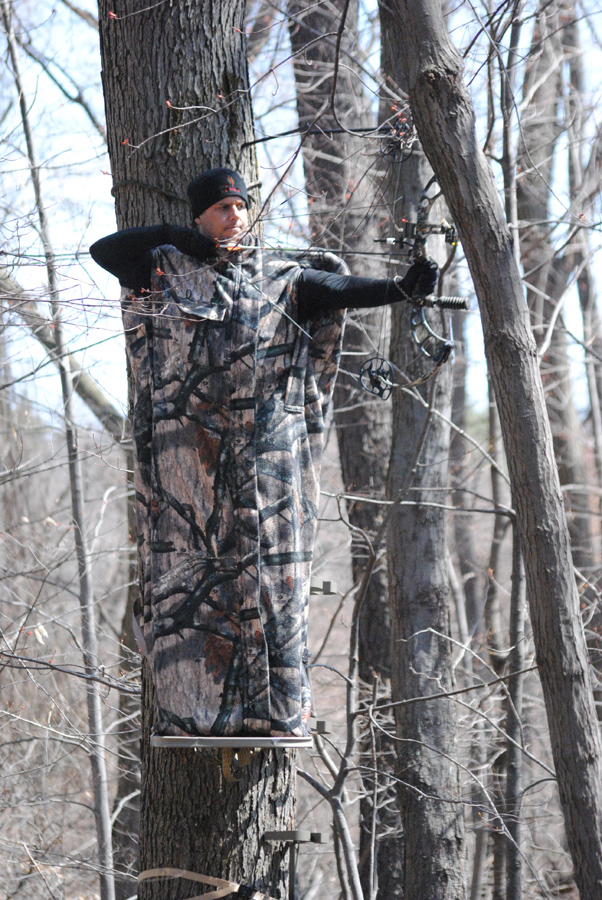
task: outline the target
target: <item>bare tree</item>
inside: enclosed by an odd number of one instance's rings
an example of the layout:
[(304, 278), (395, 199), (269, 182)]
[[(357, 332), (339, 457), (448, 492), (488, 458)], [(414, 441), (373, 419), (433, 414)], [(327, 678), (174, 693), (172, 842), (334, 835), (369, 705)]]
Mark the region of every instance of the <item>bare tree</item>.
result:
[(114, 900), (115, 894), (108, 781), (105, 754), (105, 736), (101, 699), (98, 685), (94, 681), (99, 669), (98, 640), (91, 565), (86, 528), (83, 476), (74, 414), (72, 374), (66, 349), (59, 297), (59, 283), (42, 190), (36, 151), (29, 117), (27, 100), (21, 78), (17, 43), (13, 27), (9, 0), (3, 0), (2, 15), (20, 107), (30, 172), (39, 222), (40, 235), (44, 250), (53, 320), (52, 324), (57, 363), (60, 373), (67, 445), (71, 506), (78, 571), (79, 600), (81, 608), (84, 667), (89, 680), (86, 694), (90, 735), (90, 760), (99, 855), (101, 900)]
[(490, 171), (475, 138), (472, 104), (461, 79), (461, 63), (448, 38), (439, 5), (426, 1), (410, 5), (396, 4), (393, 12), (403, 33), (402, 56), (419, 135), (456, 221), (479, 299), (485, 338), (485, 345), (499, 409), (523, 554), (537, 657), (547, 709), (554, 760), (576, 880), (584, 900), (593, 900), (599, 893), (602, 876), (600, 785), (602, 748), (597, 727), (567, 529), (534, 345), (526, 316), (526, 306), (512, 248), (512, 240), (497, 198)]
[[(253, 151), (243, 146), (253, 138), (244, 35), (244, 3), (235, 2), (202, 8), (194, 1), (174, 8), (164, 4), (140, 11), (131, 0), (115, 4), (103, 1), (98, 5), (108, 139), (118, 223), (121, 228), (164, 221), (188, 225), (187, 183), (203, 169), (226, 164), (242, 173), (249, 185), (257, 181)], [(144, 667), (140, 849), (140, 870), (169, 867), (253, 885), (274, 894), (283, 889), (287, 876), (284, 844), (270, 845), (262, 839), (266, 831), (290, 829), (293, 823), (294, 781), (291, 755), (279, 750), (256, 753), (236, 784), (226, 784), (211, 754), (184, 750), (158, 750), (149, 746), (155, 708), (151, 678)], [(166, 888), (162, 882), (143, 881), (139, 897), (164, 897)], [(139, 446), (136, 451), (137, 485), (144, 483), (145, 471)], [(198, 890), (191, 883), (172, 889), (182, 896)], [(146, 576), (142, 559), (142, 582)]]
[[(553, 166), (557, 156), (557, 144), (566, 127), (560, 119), (560, 105), (562, 101), (563, 35), (569, 4), (540, 4), (523, 82), (523, 113), (521, 117), (521, 137), (516, 165), (521, 173), (517, 181), (517, 214), (521, 223), (520, 244), (534, 332), (542, 358), (542, 376), (561, 484), (581, 486), (587, 484), (588, 478), (584, 457), (584, 436), (574, 405), (565, 331), (559, 327), (554, 327), (555, 309), (565, 296), (574, 264), (574, 255), (569, 243), (568, 253), (559, 252), (554, 245), (554, 219), (551, 211)], [(578, 570), (588, 573), (592, 566), (591, 528), (587, 496), (580, 487), (574, 492), (569, 488), (564, 494), (569, 520), (573, 558)]]
[[(379, 173), (383, 162), (381, 137), (369, 137), (373, 117), (357, 57), (357, 3), (336, 3), (308, 8), (303, 3), (289, 2), (287, 9), (296, 88), (296, 103), (302, 140), (301, 146), (313, 241), (342, 255), (353, 274), (378, 275), (383, 268), (382, 260), (372, 254), (383, 216)], [(382, 523), (382, 506), (361, 501), (383, 499), (390, 442), (390, 408), (377, 397), (367, 394), (357, 380), (357, 365), (384, 351), (387, 310), (360, 310), (347, 316), (342, 370), (339, 374), (334, 399), (337, 438), (344, 486), (350, 497), (347, 502), (348, 518), (355, 531), (351, 546), (354, 582), (360, 585), (367, 558), (364, 535), (374, 536)], [(399, 833), (400, 825), (392, 797), (380, 798), (381, 811), (375, 810), (371, 787), (376, 775), (366, 775), (367, 791), (360, 804), (359, 868), (364, 896), (396, 898), (404, 891), (401, 873), (403, 854)], [(358, 676), (369, 687), (376, 676), (388, 683), (390, 676), (390, 623), (385, 566), (382, 560), (373, 571), (360, 609)], [(387, 737), (377, 734), (381, 770), (387, 768)]]
[[(563, 745), (586, 672), (577, 634), (565, 677), (551, 701), (564, 643), (544, 644), (545, 629), (573, 640), (579, 623), (573, 591), (562, 521), (548, 517), (536, 469), (544, 461), (552, 498), (561, 498), (551, 475), (551, 445), (529, 446), (542, 398), (534, 382), (530, 407), (520, 390), (537, 369), (526, 333), (534, 323), (557, 458), (573, 467), (561, 473), (568, 505), (590, 661), (599, 655), (599, 566), (600, 346), (595, 273), (596, 213), (599, 209), (599, 137), (586, 93), (598, 76), (586, 63), (590, 25), (563, 4), (533, 2), (448, 10), (477, 106), (477, 130), (504, 190), (505, 213), (490, 234), (470, 202), (482, 196), (466, 148), (475, 134), (454, 145), (448, 116), (424, 133), (437, 108), (440, 65), (435, 63), (410, 94), (423, 141), (442, 179), (485, 295), (485, 314), (490, 358), (509, 369), (495, 377), (514, 490), (511, 499), (494, 398), (488, 423), (485, 366), (475, 352), (474, 326), (465, 332), (466, 363), (450, 414), (445, 369), (422, 385), (408, 386), (420, 373), (404, 304), (395, 315), (393, 347), (387, 351), (389, 325), (379, 314), (348, 319), (347, 353), (344, 358), (330, 440), (341, 448), (329, 455), (322, 522), (319, 573), (346, 584), (339, 602), (312, 596), (310, 660), (316, 707), (336, 723), (310, 756), (300, 756), (298, 827), (325, 830), (335, 821), (334, 843), (299, 856), (299, 898), (400, 896), (417, 881), (423, 848), (435, 846), (423, 871), (444, 896), (461, 868), (461, 822), (465, 821), (472, 900), (510, 900), (574, 890), (573, 869), (583, 882), (583, 864), (570, 864), (556, 789), (557, 770), (566, 808), (586, 811), (587, 744)], [(117, 305), (101, 296), (81, 248), (111, 226), (99, 176), (86, 182), (69, 168), (64, 135), (96, 149), (84, 171), (103, 170), (100, 101), (93, 70), (75, 50), (94, 32), (95, 18), (74, 3), (13, 2), (15, 35), (54, 242), (66, 346), (59, 352), (43, 279), (45, 266), (18, 107), (9, 67), (0, 68), (3, 166), (0, 368), (0, 619), (2, 801), (0, 851), (7, 897), (96, 896), (99, 859), (87, 748), (86, 689), (97, 684), (103, 706), (117, 897), (134, 895), (138, 842), (139, 661), (130, 616), (140, 591), (132, 566), (136, 522), (126, 523), (130, 436), (113, 385), (89, 365), (119, 329)], [(379, 273), (383, 255), (395, 264), (405, 254), (372, 242), (374, 237), (399, 236), (400, 217), (414, 220), (416, 200), (431, 176), (418, 146), (404, 163), (392, 133), (406, 117), (404, 48), (416, 32), (395, 20), (383, 30), (400, 59), (377, 72), (376, 11), (362, 2), (276, 5), (262, 0), (247, 6), (257, 127), (251, 134), (241, 17), (229, 20), (234, 43), (197, 40), (198, 4), (105, 7), (102, 17), (119, 224), (186, 220), (185, 183), (199, 168), (224, 161), (256, 180), (251, 147), (260, 146), (260, 178), (271, 187), (286, 172), (264, 212), (271, 239), (283, 220), (292, 243), (318, 243), (342, 254), (357, 274)], [(151, 751), (146, 740), (142, 839), (143, 865), (171, 864), (285, 891), (283, 845), (260, 842), (263, 831), (291, 824), (292, 761), (255, 755), (239, 784), (222, 782), (217, 757)], [(82, 669), (77, 558), (74, 553), (68, 469), (59, 391), (43, 396), (63, 360), (71, 369), (86, 504), (84, 520), (99, 636), (97, 671)], [(358, 385), (359, 362), (373, 355), (391, 356), (396, 365), (391, 571), (395, 602), (395, 704), (390, 699), (382, 521), (392, 504), (385, 496), (389, 405), (368, 396)], [(528, 620), (523, 633), (519, 542), (526, 540), (527, 588), (537, 580), (535, 633), (551, 710), (563, 709), (552, 723), (557, 764), (553, 765)], [(498, 276), (520, 260), (521, 235), (531, 319), (522, 306), (518, 355), (509, 334), (517, 308), (507, 301), (518, 282)], [(406, 864), (390, 787), (400, 795), (411, 849)], [(446, 271), (445, 293), (470, 293), (460, 245), (453, 289)], [(561, 308), (563, 295), (583, 308), (584, 334), (575, 331)], [(588, 409), (568, 412), (581, 371), (587, 370)], [(200, 889), (183, 882), (140, 890), (186, 898)], [(542, 545), (550, 534), (550, 581), (540, 581)], [(381, 92), (381, 128), (373, 130), (377, 104), (366, 100), (365, 87)], [(283, 815), (277, 824), (271, 817), (279, 784), (285, 783)], [(415, 593), (425, 569), (436, 596)], [(567, 818), (572, 850), (581, 812)], [(248, 796), (264, 786), (275, 798), (255, 803)], [(236, 63), (227, 79), (214, 53)], [(393, 771), (385, 754), (398, 746), (400, 767)], [(434, 681), (420, 682), (435, 650)], [(203, 9), (207, 32), (224, 26)], [(437, 151), (443, 133), (451, 142), (442, 162)], [(176, 52), (171, 76), (163, 40)], [(429, 765), (427, 730), (438, 738)], [(448, 83), (459, 87), (453, 54)], [(442, 525), (455, 537), (447, 554)], [(452, 472), (449, 494), (444, 474), (449, 456)], [(415, 51), (431, 60), (428, 41)], [(195, 53), (182, 52), (190, 32)], [(249, 846), (259, 859), (256, 880)], [(248, 845), (239, 837), (250, 821)], [(456, 829), (455, 849), (444, 839)], [(145, 711), (153, 704), (148, 680)], [(54, 50), (60, 28), (67, 40)], [(584, 353), (577, 365), (571, 343)]]

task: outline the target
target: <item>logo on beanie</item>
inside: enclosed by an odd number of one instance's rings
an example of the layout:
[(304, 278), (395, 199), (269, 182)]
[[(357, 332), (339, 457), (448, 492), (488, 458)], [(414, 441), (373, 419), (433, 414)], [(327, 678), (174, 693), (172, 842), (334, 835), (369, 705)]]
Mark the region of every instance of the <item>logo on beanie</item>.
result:
[(237, 187), (233, 178), (229, 174), (226, 178), (228, 183), (223, 183), (219, 186), (223, 194), (228, 194), (233, 192), (238, 194), (242, 194), (241, 188)]
[(228, 194), (233, 193), (240, 194), (242, 193), (241, 189), (235, 186), (230, 186), (223, 184), (219, 186), (221, 188), (222, 194)]

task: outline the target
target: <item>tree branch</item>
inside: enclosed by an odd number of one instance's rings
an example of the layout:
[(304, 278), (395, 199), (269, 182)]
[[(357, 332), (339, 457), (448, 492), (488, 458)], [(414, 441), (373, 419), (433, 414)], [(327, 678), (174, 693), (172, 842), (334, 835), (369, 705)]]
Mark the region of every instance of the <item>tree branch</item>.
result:
[[(118, 443), (129, 439), (129, 424), (126, 418), (119, 413), (96, 382), (81, 366), (74, 356), (68, 353), (66, 356), (72, 373), (75, 391)], [(0, 302), (6, 302), (13, 308), (35, 337), (49, 353), (57, 365), (57, 347), (51, 322), (39, 312), (36, 300), (12, 278), (4, 268), (0, 266)]]

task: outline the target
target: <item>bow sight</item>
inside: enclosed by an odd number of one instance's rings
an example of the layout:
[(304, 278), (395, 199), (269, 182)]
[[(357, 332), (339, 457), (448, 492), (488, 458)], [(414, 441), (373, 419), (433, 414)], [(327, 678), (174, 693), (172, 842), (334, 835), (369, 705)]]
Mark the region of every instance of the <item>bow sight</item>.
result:
[(455, 225), (449, 223), (444, 219), (440, 225), (433, 225), (426, 223), (416, 223), (403, 219), (400, 227), (398, 226), (399, 235), (395, 237), (391, 237), (376, 239), (375, 242), (393, 245), (397, 244), (401, 246), (407, 245), (416, 253), (417, 240), (423, 247), (427, 237), (431, 235), (444, 235), (445, 243), (454, 247), (457, 245), (458, 239), (457, 230)]

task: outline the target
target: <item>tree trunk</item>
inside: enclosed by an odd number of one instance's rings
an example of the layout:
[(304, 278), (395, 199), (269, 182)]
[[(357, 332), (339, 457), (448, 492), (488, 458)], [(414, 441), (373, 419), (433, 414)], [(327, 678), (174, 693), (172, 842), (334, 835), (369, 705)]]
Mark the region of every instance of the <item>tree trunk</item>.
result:
[(192, 225), (185, 187), (194, 176), (204, 169), (224, 164), (239, 171), (249, 184), (257, 181), (254, 150), (241, 144), (253, 140), (252, 112), (249, 95), (242, 0), (200, 4), (192, 0), (173, 6), (160, 3), (141, 11), (132, 0), (99, 0), (102, 75), (107, 123), (107, 135), (118, 224), (120, 228), (165, 221), (173, 224)]
[[(475, 533), (474, 516), (469, 512), (465, 514), (454, 514), (453, 522), (456, 555), (462, 579), (463, 598), (465, 603), (465, 614), (469, 638), (474, 634), (483, 613), (483, 593), (484, 589), (482, 573), (483, 565), (478, 562), (474, 537)], [(452, 421), (463, 431), (467, 430), (466, 412), (467, 408), (466, 393), (467, 365), (465, 346), (466, 317), (464, 312), (452, 313), (452, 325), (455, 347), (455, 358), (453, 372)], [(469, 497), (462, 489), (467, 483), (472, 460), (470, 451), (474, 448), (458, 433), (454, 432), (451, 437), (450, 456), (450, 470), (452, 487), (457, 485), (459, 489), (453, 491), (452, 502), (455, 507), (466, 507), (470, 505)], [(457, 289), (451, 288), (450, 293), (455, 294)]]
[[(460, 900), (465, 894), (464, 814), (459, 792), (459, 769), (454, 762), (456, 729), (453, 701), (443, 698), (422, 703), (411, 703), (396, 708), (397, 754), (398, 793), (405, 839), (404, 900)], [(401, 506), (392, 519), (388, 534), (388, 564), (392, 621), (392, 701), (428, 695), (452, 688), (450, 629), (448, 560), (445, 511), (417, 506)], [(448, 489), (448, 462), (450, 451), (450, 430), (443, 418), (432, 416), (422, 403), (408, 392), (393, 393), (393, 443), (388, 476), (388, 495), (395, 500), (414, 463), (414, 456), (424, 428), (428, 428), (407, 499), (420, 503), (442, 501)], [(423, 153), (416, 150), (409, 160), (393, 165), (388, 177), (388, 200), (397, 225), (404, 219), (416, 222), (419, 200), (432, 174)], [(391, 361), (414, 379), (427, 374), (434, 364), (424, 359), (409, 338), (409, 306), (398, 304), (393, 310)], [(380, 6), (384, 68), (404, 91), (408, 82), (400, 65), (398, 32), (386, 4)], [(452, 367), (446, 366), (418, 389), (424, 400), (449, 420), (451, 409)], [(446, 327), (439, 313), (431, 324), (440, 333)], [(435, 185), (428, 195), (436, 193)]]
[[(506, 782), (505, 803), (506, 825), (509, 838), (506, 854), (506, 900), (522, 900), (521, 818), (523, 753), (520, 744), (522, 732), (522, 708), (524, 681), (525, 675), (516, 675), (510, 681), (508, 698), (506, 698), (506, 732), (508, 737), (506, 756)], [(510, 619), (510, 642), (511, 648), (508, 668), (511, 673), (519, 673), (525, 666), (525, 639), (524, 584), (522, 556), (515, 526), (513, 532), (513, 562)]]
[[(164, 866), (191, 871), (248, 885), (277, 898), (284, 898), (287, 890), (288, 856), (286, 844), (263, 841), (265, 832), (294, 829), (293, 806), (295, 791), (294, 751), (286, 750), (257, 751), (251, 757), (249, 765), (240, 769), (241, 781), (228, 782), (222, 777), (220, 751), (153, 749), (147, 737), (148, 711), (155, 709), (154, 690), (147, 663), (143, 666), (143, 708), (142, 781), (140, 827), (140, 871)], [(199, 885), (192, 882), (161, 881), (141, 883), (138, 889), (139, 900), (178, 900), (199, 895)]]
[[(311, 198), (310, 227), (317, 244), (342, 254), (354, 275), (382, 275), (382, 260), (355, 254), (374, 252), (382, 212), (375, 202), (379, 189), (370, 170), (379, 142), (342, 133), (306, 135), (302, 145), (306, 190)], [(327, 6), (315, 7), (293, 0), (287, 4), (296, 85), (299, 122), (302, 132), (311, 126), (322, 109), (316, 129), (363, 128), (373, 125), (373, 118), (353, 57), (357, 23), (357, 2), (335, 1)], [(334, 402), (337, 439), (345, 490), (359, 497), (383, 498), (390, 443), (390, 406), (365, 392), (354, 377), (340, 371), (335, 389)], [(399, 817), (389, 788), (387, 799), (379, 789), (380, 814), (373, 812), (371, 798), (373, 775), (364, 781), (365, 794), (360, 801), (360, 827), (359, 864), (362, 887), (366, 900), (393, 900), (404, 895), (401, 872), (403, 852), (399, 832)], [(379, 565), (371, 577), (360, 616), (359, 643), (359, 679), (371, 686), (375, 674), (385, 681), (390, 677), (390, 624), (385, 565)], [(348, 313), (343, 352), (343, 368), (355, 373), (383, 342), (388, 311), (383, 309)], [(350, 523), (370, 536), (376, 533), (382, 521), (382, 507), (357, 499), (346, 503)], [(360, 538), (352, 541), (353, 583), (360, 584), (368, 552)], [(342, 41), (334, 113), (330, 104), (336, 56), (336, 38), (343, 10), (347, 11)], [(379, 770), (386, 770), (391, 749), (385, 736), (378, 733)], [(371, 848), (374, 814), (378, 817), (374, 855)], [(367, 746), (361, 751), (371, 756), (371, 748)], [(331, 35), (317, 42), (316, 37)], [(371, 758), (365, 764), (372, 769)]]
[[(244, 32), (244, 1), (200, 3), (188, 0), (175, 4), (152, 4), (142, 11), (134, 0), (99, 1), (100, 31), (108, 139), (119, 228), (163, 222), (191, 225), (185, 186), (199, 171), (222, 164), (238, 170), (250, 185), (257, 180), (253, 149), (241, 145), (253, 139)], [(294, 823), (294, 756), (284, 751), (261, 751), (252, 757), (250, 765), (241, 769), (241, 780), (234, 785), (224, 784), (218, 761), (206, 752), (152, 749), (149, 742), (154, 716), (153, 689), (145, 663), (142, 714), (142, 770), (140, 868), (174, 867), (252, 885), (275, 896), (284, 896), (287, 883), (285, 845), (262, 842), (265, 831), (290, 829)], [(144, 881), (138, 890), (141, 900), (198, 896), (198, 884), (182, 881)]]
[[(459, 799), (459, 771), (453, 760), (455, 749), (455, 719), (453, 702), (444, 698), (422, 704), (413, 703), (396, 708), (397, 735), (402, 739), (397, 745), (397, 774), (402, 783), (398, 789), (405, 843), (404, 900), (417, 900), (426, 896), (435, 900), (458, 900), (464, 896), (464, 836), (463, 809)], [(440, 509), (401, 506), (390, 523), (388, 538), (388, 564), (392, 618), (392, 701), (429, 694), (437, 684), (437, 692), (452, 688), (449, 609), (450, 591), (448, 578), (445, 513)], [(423, 405), (400, 390), (393, 395), (393, 441), (388, 480), (389, 497), (394, 500), (404, 482), (428, 414)], [(442, 500), (447, 490), (450, 427), (439, 417), (432, 417), (409, 498), (416, 503)], [(390, 360), (403, 371), (408, 371), (408, 358), (415, 358), (417, 349), (409, 344), (409, 309), (399, 306), (394, 309)], [(406, 199), (402, 215), (414, 220), (419, 187), (427, 183), (426, 167), (413, 159), (403, 164), (396, 190)], [(451, 368), (445, 366), (433, 380), (419, 390), (427, 402), (449, 419), (451, 404)], [(424, 373), (428, 368), (427, 362), (420, 367)], [(412, 368), (413, 376), (421, 373)]]
[(7, 40), (8, 53), (18, 97), (30, 175), (48, 277), (48, 292), (52, 317), (51, 328), (55, 342), (56, 362), (60, 377), (68, 466), (72, 526), (78, 573), (77, 581), (81, 619), (81, 645), (84, 668), (88, 682), (86, 689), (88, 727), (87, 749), (90, 762), (93, 808), (96, 826), (100, 896), (101, 900), (115, 900), (115, 884), (113, 872), (113, 854), (106, 756), (106, 733), (103, 721), (103, 707), (99, 686), (93, 682), (99, 669), (97, 618), (86, 522), (83, 471), (74, 411), (74, 390), (70, 361), (67, 356), (59, 294), (59, 282), (55, 253), (52, 245), (46, 208), (43, 197), (39, 166), (29, 116), (29, 105), (21, 78), (17, 46), (13, 25), (11, 8), (8, 0), (3, 0), (1, 13)]
[[(302, 150), (307, 193), (311, 196), (310, 225), (317, 244), (342, 254), (354, 274), (377, 277), (382, 274), (383, 260), (355, 255), (374, 251), (382, 212), (375, 202), (379, 189), (369, 168), (379, 143), (342, 133), (325, 135), (311, 134), (304, 139)], [(336, 0), (328, 7), (306, 8), (306, 4), (291, 0), (288, 5), (291, 44), (293, 49), (299, 123), (302, 131), (312, 124), (320, 109), (325, 109), (318, 121), (318, 129), (338, 129), (340, 123), (349, 128), (368, 127), (374, 123), (368, 100), (353, 72), (353, 59), (343, 55), (344, 65), (339, 71), (335, 101), (336, 119), (329, 105), (336, 52), (336, 33), (340, 25), (340, 12), (347, 7), (346, 28), (342, 42), (343, 50), (351, 51), (357, 23), (357, 2), (349, 4)], [(390, 407), (358, 387), (358, 381), (342, 372), (338, 377), (335, 392), (337, 435), (345, 490), (361, 496), (382, 497), (390, 439)], [(373, 575), (362, 610), (360, 637), (360, 677), (370, 683), (373, 671), (386, 679), (390, 673), (389, 643), (381, 638), (388, 633), (388, 612), (385, 573), (382, 566)], [(357, 372), (361, 364), (385, 339), (380, 337), (386, 310), (352, 312), (346, 326), (344, 353), (365, 354), (357, 359), (344, 357), (344, 367)], [(351, 523), (372, 535), (378, 528), (383, 516), (378, 505), (349, 501), (348, 510)], [(352, 552), (355, 580), (360, 581), (366, 549), (354, 542)], [(334, 35), (317, 43), (316, 37), (325, 34)]]
[(472, 104), (462, 80), (462, 62), (449, 41), (439, 3), (434, 0), (396, 1), (393, 8), (399, 34), (405, 35), (400, 45), (419, 136), (441, 185), (458, 228), (479, 300), (485, 337), (485, 348), (499, 409), (524, 559), (534, 638), (547, 712), (560, 797), (581, 900), (598, 900), (602, 891), (602, 748), (587, 665), (587, 656), (572, 565), (569, 536), (533, 339), (519, 274), (513, 255), (512, 242), (491, 172), (477, 142)]
[[(583, 105), (586, 83), (580, 36), (581, 23), (573, 9), (563, 30), (563, 47), (568, 69), (563, 95), (566, 111), (569, 153), (568, 164), (569, 186), (575, 218), (591, 221), (593, 204), (602, 184), (598, 164), (602, 135), (599, 131), (591, 147), (589, 163), (585, 163), (583, 149), (586, 126)], [(577, 228), (571, 243), (574, 249), (573, 264), (579, 271), (577, 285), (582, 314), (584, 345), (592, 351), (586, 353), (585, 361), (590, 405), (590, 435), (593, 446), (597, 487), (602, 487), (602, 362), (602, 328), (597, 304), (589, 232), (587, 228)], [(588, 589), (585, 598), (595, 611), (589, 620), (587, 634), (590, 660), (596, 672), (595, 694), (599, 719), (602, 718), (602, 639), (602, 615), (597, 600)], [(584, 191), (591, 168), (596, 172), (594, 184)], [(593, 565), (600, 565), (600, 547)], [(598, 509), (602, 511), (602, 495), (598, 500)]]
[[(116, 900), (125, 900), (132, 896), (132, 879), (138, 871), (138, 857), (140, 822), (140, 795), (141, 783), (140, 760), (140, 702), (136, 696), (123, 692), (119, 695), (119, 713), (120, 725), (115, 735), (118, 742), (119, 772), (113, 808), (113, 835)], [(135, 491), (133, 474), (134, 460), (132, 451), (129, 447), (126, 453), (126, 466), (128, 482), (127, 514), (129, 543), (127, 564), (128, 574), (127, 580), (128, 588), (120, 638), (122, 671), (131, 672), (138, 664), (137, 645), (133, 627), (133, 615), (135, 606), (140, 602), (140, 591), (137, 576), (136, 527)]]
[[(521, 137), (517, 162), (521, 174), (517, 181), (517, 197), (518, 217), (523, 225), (520, 247), (528, 290), (527, 295), (536, 342), (542, 345), (556, 305), (563, 295), (574, 263), (572, 251), (559, 257), (553, 244), (550, 204), (553, 199), (551, 184), (558, 140), (563, 130), (559, 115), (562, 97), (563, 32), (568, 4), (563, 0), (550, 4), (544, 0), (533, 35), (523, 88), (523, 96), (526, 106), (521, 119)], [(541, 370), (561, 485), (584, 485), (588, 480), (583, 451), (584, 437), (573, 399), (570, 368), (564, 330), (557, 324), (549, 338), (549, 346), (542, 359)], [(573, 559), (579, 570), (587, 572), (592, 564), (592, 547), (588, 496), (581, 490), (564, 492), (569, 524)]]
[[(453, 701), (444, 698), (423, 703), (413, 703), (397, 708), (397, 773), (402, 782), (398, 790), (405, 842), (405, 863), (404, 868), (405, 900), (417, 900), (426, 896), (435, 900), (455, 900), (464, 896), (464, 835), (463, 810), (459, 793), (459, 771), (453, 760), (455, 752), (455, 721)], [(388, 545), (390, 590), (393, 624), (392, 701), (428, 695), (437, 684), (437, 692), (452, 689), (451, 650), (449, 640), (449, 589), (446, 564), (445, 521), (439, 510), (402, 507), (391, 522)], [(426, 412), (417, 402), (394, 402), (394, 440), (389, 478), (390, 497), (395, 497), (407, 471)], [(421, 462), (431, 461), (419, 469), (413, 482), (412, 501), (433, 500), (432, 488), (446, 490), (449, 429), (441, 420), (431, 420)], [(449, 414), (449, 370), (440, 374), (429, 402), (445, 415)], [(400, 323), (394, 314), (393, 341), (396, 346), (406, 332), (407, 322)], [(394, 353), (392, 361), (399, 366), (399, 353)]]

